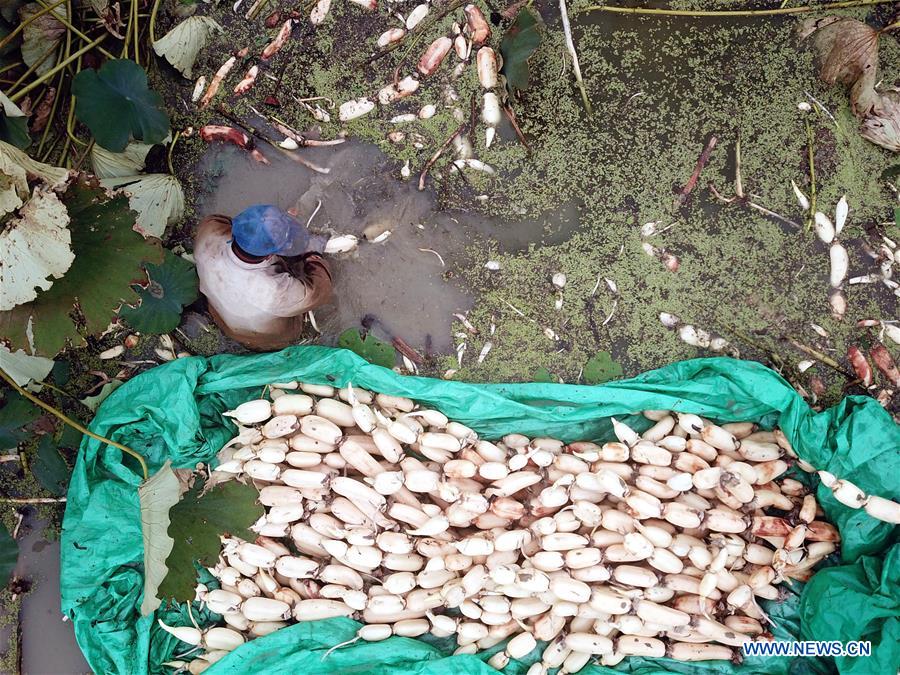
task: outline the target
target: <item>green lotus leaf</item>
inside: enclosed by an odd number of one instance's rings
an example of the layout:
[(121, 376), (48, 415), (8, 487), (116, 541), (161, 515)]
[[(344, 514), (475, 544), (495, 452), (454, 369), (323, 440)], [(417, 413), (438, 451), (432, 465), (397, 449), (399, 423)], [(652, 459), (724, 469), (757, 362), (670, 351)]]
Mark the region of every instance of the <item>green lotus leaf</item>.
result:
[(601, 351), (596, 354), (585, 364), (583, 372), (584, 381), (589, 384), (600, 384), (623, 376), (623, 370), (621, 364), (612, 360), (611, 354), (605, 351)]
[(134, 329), (146, 334), (161, 334), (169, 332), (178, 326), (183, 308), (196, 300), (199, 294), (197, 275), (193, 264), (167, 251), (162, 265), (146, 264), (148, 279), (147, 285), (136, 288), (142, 301), (137, 307), (125, 306), (120, 310), (120, 316)]
[(0, 451), (14, 448), (28, 436), (22, 428), (40, 417), (41, 413), (40, 409), (18, 393), (11, 390), (6, 390), (6, 395), (0, 407)]
[(195, 561), (204, 566), (213, 564), (219, 555), (221, 548), (220, 536), (224, 533), (250, 541), (255, 540), (255, 534), (248, 529), (266, 511), (258, 502), (259, 492), (255, 487), (232, 481), (217, 485), (207, 491), (203, 491), (201, 481), (197, 479), (192, 487), (168, 512), (169, 524), (164, 538), (157, 529), (154, 550), (164, 551), (166, 547), (172, 547), (164, 563), (168, 570), (159, 586), (158, 592), (161, 599), (173, 598), (179, 601), (193, 601), (196, 582)]
[(338, 337), (338, 346), (352, 351), (371, 363), (392, 369), (396, 361), (396, 351), (393, 346), (376, 338), (370, 332), (363, 336), (357, 328), (349, 328)]
[(31, 142), (28, 127), (28, 120), (23, 111), (4, 94), (0, 91), (0, 139), (20, 149), (27, 148)]
[(70, 474), (70, 470), (58, 449), (58, 444), (53, 435), (46, 434), (41, 439), (38, 445), (35, 457), (30, 466), (32, 473), (44, 489), (54, 496), (60, 497), (65, 495)]
[(5, 587), (9, 581), (17, 562), (19, 547), (15, 539), (13, 539), (5, 525), (0, 525), (0, 587)]
[(73, 80), (72, 90), (76, 97), (75, 116), (90, 129), (99, 145), (113, 152), (122, 152), (132, 138), (153, 144), (161, 142), (169, 133), (169, 118), (164, 111), (162, 97), (149, 89), (145, 70), (133, 61), (124, 59), (106, 61), (99, 70), (81, 70)]
[(141, 266), (145, 263), (159, 263), (162, 259), (162, 250), (158, 241), (145, 239), (133, 229), (136, 216), (129, 207), (126, 195), (109, 196), (98, 184), (82, 179), (67, 190), (62, 199), (69, 213), (72, 248), (76, 257), (71, 266), (61, 278), (55, 280), (49, 290), (40, 292), (34, 300), (0, 313), (0, 337), (9, 341), (12, 349), (21, 348), (29, 353), (53, 356), (69, 343), (83, 345), (85, 335), (99, 333), (108, 327), (118, 307), (124, 302), (135, 303), (139, 297), (130, 284), (141, 282), (145, 278)]
[(528, 88), (530, 79), (529, 60), (541, 43), (542, 39), (540, 28), (541, 22), (539, 17), (528, 7), (524, 7), (519, 12), (514, 21), (501, 40), (500, 49), (503, 59), (502, 73), (506, 76), (507, 88), (511, 94)]

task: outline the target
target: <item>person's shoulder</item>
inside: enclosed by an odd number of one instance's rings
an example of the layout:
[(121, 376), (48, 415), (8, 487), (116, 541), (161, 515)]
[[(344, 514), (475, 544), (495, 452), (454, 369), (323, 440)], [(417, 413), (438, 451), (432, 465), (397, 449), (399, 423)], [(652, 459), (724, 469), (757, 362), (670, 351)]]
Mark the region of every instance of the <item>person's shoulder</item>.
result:
[(211, 214), (202, 219), (198, 226), (196, 236), (198, 239), (202, 238), (231, 237), (231, 219), (225, 215), (217, 214)]

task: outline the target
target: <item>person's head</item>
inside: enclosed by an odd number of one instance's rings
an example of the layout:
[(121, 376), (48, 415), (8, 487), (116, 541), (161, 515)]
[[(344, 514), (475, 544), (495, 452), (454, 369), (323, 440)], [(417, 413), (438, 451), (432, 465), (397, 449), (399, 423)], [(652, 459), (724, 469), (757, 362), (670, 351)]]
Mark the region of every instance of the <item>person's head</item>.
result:
[(276, 254), (286, 256), (296, 255), (306, 252), (311, 246), (316, 246), (320, 238), (310, 234), (304, 225), (274, 205), (254, 205), (242, 211), (232, 219), (232, 230), (233, 244), (250, 257), (261, 258)]

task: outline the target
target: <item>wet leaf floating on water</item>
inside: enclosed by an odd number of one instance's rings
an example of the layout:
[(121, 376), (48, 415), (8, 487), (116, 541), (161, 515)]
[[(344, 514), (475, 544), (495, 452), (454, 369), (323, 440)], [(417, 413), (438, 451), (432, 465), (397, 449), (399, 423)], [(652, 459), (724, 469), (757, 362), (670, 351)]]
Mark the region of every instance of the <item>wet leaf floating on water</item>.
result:
[(73, 80), (72, 91), (76, 98), (75, 116), (91, 130), (97, 143), (103, 147), (114, 152), (122, 152), (132, 138), (149, 143), (159, 143), (169, 134), (169, 118), (162, 108), (163, 102), (159, 94), (149, 89), (145, 70), (133, 61), (125, 59), (108, 60), (99, 70), (81, 70)]
[(6, 397), (0, 410), (0, 450), (7, 450), (15, 448), (28, 435), (21, 429), (41, 416), (41, 410), (15, 391), (6, 390), (5, 395)]
[(134, 302), (139, 298), (130, 285), (142, 280), (141, 264), (145, 262), (159, 263), (162, 259), (162, 252), (157, 240), (146, 240), (133, 230), (135, 216), (124, 195), (110, 197), (97, 185), (82, 179), (67, 190), (62, 199), (68, 209), (74, 262), (65, 275), (33, 301), (0, 313), (0, 337), (9, 341), (13, 349), (20, 348), (31, 354), (55, 355), (70, 341), (75, 345), (84, 344), (84, 335), (98, 333), (106, 329), (116, 309), (124, 302)]
[(95, 144), (91, 152), (91, 158), (94, 175), (102, 179), (115, 178), (129, 176), (134, 176), (144, 169), (146, 158), (153, 145), (136, 142), (130, 142), (122, 152), (112, 152)]
[(182, 486), (167, 460), (161, 468), (137, 489), (140, 503), (143, 544), (144, 581), (144, 592), (140, 613), (145, 616), (152, 612), (160, 606), (161, 600), (157, 595), (160, 585), (169, 572), (166, 562), (175, 543), (168, 533), (170, 522), (170, 509), (178, 503), (182, 493)]
[(39, 178), (47, 183), (47, 187), (54, 188), (60, 187), (68, 179), (69, 173), (67, 169), (51, 166), (34, 160), (18, 148), (4, 141), (0, 141), (0, 218), (23, 205), (32, 193), (28, 183), (28, 177)]
[(60, 19), (69, 19), (65, 3), (34, 19), (31, 18), (46, 7), (38, 3), (29, 3), (19, 8), (19, 17), (22, 22), (29, 21), (22, 34), (23, 38), (21, 48), (22, 59), (27, 66), (35, 68), (34, 73), (38, 76), (43, 75), (55, 66), (57, 62), (57, 49), (66, 32), (66, 27)]
[(223, 532), (250, 541), (256, 540), (256, 534), (247, 529), (266, 512), (258, 502), (259, 493), (254, 487), (233, 481), (217, 485), (203, 495), (199, 479), (179, 502), (170, 509), (168, 534), (175, 543), (166, 561), (168, 572), (159, 587), (159, 597), (185, 601), (193, 600), (196, 581), (195, 560), (202, 565), (212, 565), (218, 557), (221, 548), (220, 537)]
[(123, 381), (114, 379), (103, 385), (103, 386), (97, 394), (80, 399), (81, 403), (94, 412), (98, 409), (101, 403), (114, 391), (124, 383)]
[(531, 9), (525, 7), (520, 10), (515, 20), (502, 39), (500, 49), (503, 59), (502, 73), (506, 76), (507, 89), (513, 95), (518, 91), (528, 89), (530, 76), (528, 60), (541, 44), (540, 19)]
[(153, 42), (153, 49), (157, 55), (163, 57), (186, 78), (192, 78), (192, 69), (199, 53), (208, 43), (211, 37), (216, 33), (221, 33), (223, 29), (216, 21), (204, 16), (192, 16), (179, 23), (163, 37)]
[(11, 577), (17, 562), (19, 548), (18, 544), (11, 536), (5, 525), (0, 524), (0, 588), (5, 588)]
[(393, 346), (376, 338), (369, 332), (363, 337), (357, 328), (349, 328), (340, 335), (338, 341), (338, 346), (352, 351), (371, 363), (392, 369), (396, 361), (396, 351)]
[[(53, 368), (55, 363), (52, 359), (28, 355), (22, 350), (11, 351), (0, 343), (0, 362), (4, 371), (20, 386), (26, 387), (31, 380), (44, 381)], [(29, 389), (40, 391), (40, 385), (32, 385)]]
[(37, 447), (36, 456), (30, 466), (32, 473), (44, 489), (54, 496), (60, 497), (65, 495), (70, 473), (69, 467), (57, 449), (57, 443), (53, 435), (46, 434), (41, 439)]
[(861, 134), (865, 139), (894, 152), (900, 152), (900, 91), (892, 88), (882, 92), (876, 89), (878, 78), (878, 41), (882, 32), (854, 19), (831, 17), (823, 19), (806, 21), (801, 30), (801, 38), (809, 37), (816, 52), (819, 65), (819, 78), (830, 85), (839, 82), (852, 86), (850, 98), (854, 114), (861, 120)]
[(167, 174), (151, 174), (147, 175), (136, 175), (105, 179), (100, 181), (103, 187), (114, 189), (120, 188), (128, 195), (130, 206), (137, 214), (136, 230), (145, 236), (162, 238), (167, 226), (177, 223), (184, 214), (185, 198), (180, 181), (174, 176)]
[(34, 194), (0, 233), (0, 310), (10, 310), (17, 306), (35, 299), (39, 290), (45, 291), (70, 268), (74, 259), (74, 254), (71, 247), (71, 234), (68, 228), (69, 217), (65, 206), (54, 192), (36, 187)]
[(588, 384), (600, 384), (613, 379), (617, 379), (623, 377), (623, 370), (621, 364), (612, 360), (611, 354), (605, 351), (601, 351), (596, 354), (585, 364), (583, 372), (584, 381)]
[(895, 89), (883, 92), (877, 92), (873, 87), (864, 98), (868, 104), (862, 112), (861, 134), (866, 139), (893, 152), (900, 152), (900, 90)]
[(878, 65), (878, 43), (879, 31), (858, 20), (847, 18), (827, 17), (823, 19), (808, 20), (802, 24), (801, 37), (809, 36), (818, 61), (820, 79), (829, 84), (841, 83), (852, 85), (865, 73), (876, 70)]
[(28, 120), (23, 111), (4, 94), (0, 91), (0, 139), (21, 149), (27, 148), (30, 144), (31, 140), (28, 129)]
[(162, 265), (146, 264), (148, 279), (146, 286), (135, 287), (141, 300), (137, 307), (123, 306), (119, 314), (132, 328), (146, 334), (163, 334), (173, 330), (178, 326), (183, 308), (196, 300), (198, 296), (198, 279), (194, 266), (180, 257), (167, 251)]

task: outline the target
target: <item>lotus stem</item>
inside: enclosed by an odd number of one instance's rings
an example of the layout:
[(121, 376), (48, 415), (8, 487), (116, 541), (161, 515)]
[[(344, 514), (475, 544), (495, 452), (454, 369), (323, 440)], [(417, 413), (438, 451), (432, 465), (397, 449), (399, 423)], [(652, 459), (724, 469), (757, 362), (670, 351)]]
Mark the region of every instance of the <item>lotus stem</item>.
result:
[[(89, 42), (91, 38), (74, 26), (67, 17), (54, 13), (53, 16), (56, 20), (63, 24), (70, 31), (80, 38), (83, 42)], [(114, 55), (107, 51), (104, 47), (98, 46), (98, 50), (108, 58), (115, 58)], [(44, 0), (36, 0), (39, 5), (48, 9), (52, 8), (45, 4)], [(71, 9), (70, 0), (65, 0), (68, 9)]]
[(52, 77), (58, 72), (62, 70), (78, 58), (98, 45), (106, 37), (103, 35), (89, 43), (77, 51), (32, 82), (10, 97), (11, 102), (15, 102), (22, 99), (28, 92), (41, 85), (43, 82)]
[(569, 52), (572, 58), (575, 79), (580, 91), (581, 96), (588, 115), (592, 115), (592, 107), (588, 98), (585, 86), (583, 81), (578, 58), (573, 39), (565, 0), (559, 0), (559, 6), (566, 45)]
[(54, 100), (51, 105), (51, 110), (45, 126), (36, 152), (36, 156), (40, 156), (42, 161), (44, 161), (41, 154), (47, 139), (50, 130), (53, 125), (53, 121), (55, 117), (61, 95), (61, 90), (64, 73), (60, 72), (55, 92)]
[(817, 360), (841, 374), (847, 377), (847, 372), (843, 369), (839, 363), (829, 356), (800, 342), (793, 338), (787, 338), (787, 341), (793, 346), (805, 354)]
[(148, 479), (148, 467), (142, 455), (128, 447), (92, 432), (57, 409), (21, 387), (7, 372), (0, 367), (0, 377), (16, 390), (19, 394), (53, 415), (69, 426), (94, 439), (111, 446), (119, 449), (135, 458), (141, 466), (144, 480)]
[(74, 133), (75, 118), (74, 117), (76, 98), (74, 95), (70, 95), (70, 100), (69, 109), (67, 114), (66, 129), (67, 136), (75, 143), (82, 146), (88, 145), (87, 143), (77, 138)]
[(60, 503), (64, 503), (67, 501), (65, 497), (57, 498), (42, 497), (24, 498), (12, 498), (2, 497), (0, 499), (0, 503), (21, 504), (37, 504)]
[(20, 60), (0, 68), (0, 74), (3, 74), (20, 66), (24, 64)]
[(20, 23), (4, 38), (0, 42), (0, 50), (7, 46), (18, 34), (32, 22), (37, 19), (68, 1), (69, 0), (58, 0), (57, 2), (37, 12), (26, 20)]
[(167, 166), (170, 174), (174, 175), (175, 173), (172, 162), (173, 154), (175, 146), (179, 139), (181, 135), (181, 131), (177, 130), (169, 146), (167, 153)]
[(131, 0), (131, 11), (132, 19), (130, 24), (133, 24), (134, 42), (134, 61), (140, 66), (140, 45), (138, 0)]
[(45, 387), (51, 390), (60, 395), (67, 397), (76, 402), (81, 403), (81, 401), (71, 394), (56, 386), (48, 382), (41, 380), (33, 380), (35, 384)]
[(783, 7), (767, 9), (745, 10), (680, 10), (656, 8), (633, 8), (603, 5), (592, 5), (587, 7), (582, 11), (600, 11), (624, 14), (692, 17), (752, 17), (796, 14), (829, 11), (835, 9), (878, 5), (893, 2), (893, 0), (843, 0), (843, 1), (817, 5), (804, 5), (793, 7)]
[(7, 88), (7, 92), (11, 92), (21, 84), (47, 60), (57, 50), (57, 46), (55, 44), (42, 53), (38, 60), (32, 63), (18, 79)]
[(149, 35), (151, 46), (156, 41), (155, 34), (155, 27), (156, 19), (161, 2), (161, 0), (154, 0), (154, 1), (150, 15), (149, 24)]
[(80, 170), (81, 165), (87, 157), (93, 148), (95, 144), (95, 139), (91, 138), (81, 155), (77, 158), (72, 168), (72, 169), (76, 171)]

